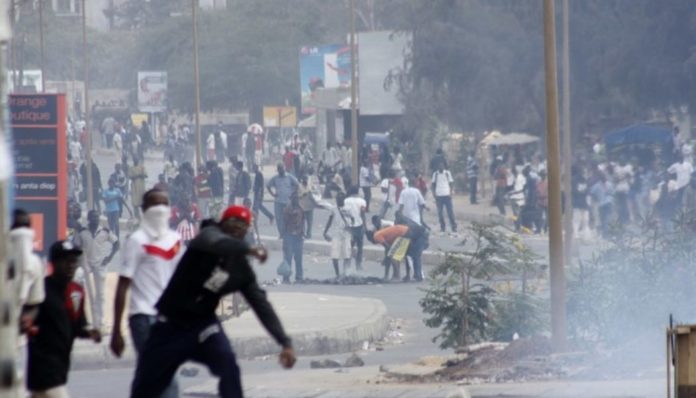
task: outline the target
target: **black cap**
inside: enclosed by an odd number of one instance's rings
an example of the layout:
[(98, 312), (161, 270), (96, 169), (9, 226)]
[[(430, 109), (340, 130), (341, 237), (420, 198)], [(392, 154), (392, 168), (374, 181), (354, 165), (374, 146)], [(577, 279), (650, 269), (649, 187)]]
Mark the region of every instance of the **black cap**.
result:
[(59, 259), (63, 258), (71, 254), (80, 255), (84, 252), (80, 248), (74, 245), (71, 241), (64, 240), (55, 242), (49, 249), (49, 261), (54, 262)]

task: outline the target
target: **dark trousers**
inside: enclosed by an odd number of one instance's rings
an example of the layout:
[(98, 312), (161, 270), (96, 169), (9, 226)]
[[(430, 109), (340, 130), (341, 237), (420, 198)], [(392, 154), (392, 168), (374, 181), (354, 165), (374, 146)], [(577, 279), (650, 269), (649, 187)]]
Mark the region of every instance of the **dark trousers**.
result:
[(630, 220), (629, 206), (628, 197), (628, 192), (615, 192), (615, 200), (617, 208), (618, 218), (619, 223), (623, 225), (627, 224)]
[(477, 202), (477, 198), (478, 178), (476, 177), (471, 177), (467, 180), (469, 180), (469, 193), (470, 203), (472, 204), (476, 204)]
[(299, 236), (286, 234), (283, 239), (283, 253), (285, 262), (291, 266), (294, 258), (295, 266), (295, 280), (303, 280), (303, 246), (304, 240), (302, 236)]
[(363, 195), (364, 193), (364, 198), (366, 202), (366, 211), (369, 212), (371, 197), (371, 187), (362, 187)]
[(253, 204), (253, 211), (258, 214), (260, 210), (260, 212), (270, 219), (273, 219), (273, 214), (267, 209), (263, 203), (263, 199), (261, 198), (255, 198)]
[(106, 213), (108, 225), (110, 230), (116, 235), (116, 237), (120, 239), (119, 215), (119, 210), (115, 212), (108, 212)]
[(159, 396), (171, 381), (180, 365), (190, 360), (206, 365), (212, 374), (219, 378), (218, 392), (220, 397), (227, 398), (239, 398), (243, 397), (239, 367), (228, 339), (225, 335), (219, 322), (215, 318), (207, 321), (202, 321), (188, 327), (177, 326), (171, 322), (157, 322), (151, 327), (149, 336), (139, 356), (133, 382), (131, 388), (131, 398), (150, 398)]
[(612, 205), (609, 203), (599, 207), (599, 214), (600, 230), (602, 237), (607, 237), (609, 230), (610, 219), (612, 212)]
[(407, 252), (407, 255), (411, 258), (413, 267), (413, 276), (416, 281), (422, 281), (423, 277), (422, 272), (422, 254), (426, 247), (427, 238), (425, 234), (421, 234), (421, 235), (412, 239)]
[(495, 192), (494, 200), (494, 204), (498, 209), (501, 215), (506, 215), (505, 202), (506, 187), (496, 187)]
[[(150, 334), (150, 330), (156, 321), (156, 317), (152, 315), (136, 314), (129, 317), (129, 327), (133, 344), (137, 354), (140, 355)], [(178, 384), (174, 378), (163, 393), (158, 396), (161, 398), (179, 398), (179, 393)]]
[(350, 227), (351, 237), (351, 247), (357, 247), (357, 251), (355, 259), (356, 263), (356, 268), (361, 270), (362, 266), (363, 253), (364, 235), (364, 226), (357, 227)]
[(313, 210), (309, 210), (304, 212), (305, 224), (305, 238), (310, 239), (312, 235), (313, 214), (314, 212)]
[(446, 226), (444, 215), (444, 209), (446, 209), (452, 230), (455, 233), (457, 229), (457, 225), (454, 217), (453, 210), (452, 200), (451, 196), (435, 196), (437, 210), (441, 231), (441, 232), (445, 232)]

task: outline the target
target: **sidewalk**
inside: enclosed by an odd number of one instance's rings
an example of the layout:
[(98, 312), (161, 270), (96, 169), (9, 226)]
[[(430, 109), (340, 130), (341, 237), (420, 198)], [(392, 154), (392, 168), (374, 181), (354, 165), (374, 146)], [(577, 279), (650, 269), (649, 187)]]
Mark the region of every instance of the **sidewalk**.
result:
[[(347, 352), (359, 349), (365, 341), (373, 341), (381, 339), (384, 335), (388, 326), (386, 306), (380, 300), (361, 298), (303, 293), (288, 293), (269, 291), (268, 297), (277, 312), (299, 355), (317, 355)], [(241, 317), (229, 319), (223, 323), (223, 328), (232, 341), (235, 352), (240, 358), (245, 358), (277, 354), (280, 348), (265, 330), (256, 317), (252, 310), (243, 313)], [(110, 336), (105, 336), (101, 344), (96, 344), (83, 340), (77, 340), (73, 350), (73, 367), (77, 369), (100, 367), (121, 367), (134, 364), (135, 358), (125, 319), (123, 331), (127, 347), (122, 359), (114, 358), (108, 348)], [(117, 278), (116, 273), (108, 273), (106, 280), (106, 297), (105, 320), (110, 322), (113, 317), (113, 299)], [(107, 330), (112, 329), (109, 323)]]

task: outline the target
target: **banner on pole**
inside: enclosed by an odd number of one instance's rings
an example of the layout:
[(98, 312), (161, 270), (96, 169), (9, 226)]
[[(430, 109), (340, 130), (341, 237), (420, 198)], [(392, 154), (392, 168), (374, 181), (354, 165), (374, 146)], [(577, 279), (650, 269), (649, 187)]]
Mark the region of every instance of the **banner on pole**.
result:
[(137, 96), (138, 108), (140, 112), (151, 113), (165, 112), (167, 108), (167, 72), (163, 71), (139, 71), (137, 81)]

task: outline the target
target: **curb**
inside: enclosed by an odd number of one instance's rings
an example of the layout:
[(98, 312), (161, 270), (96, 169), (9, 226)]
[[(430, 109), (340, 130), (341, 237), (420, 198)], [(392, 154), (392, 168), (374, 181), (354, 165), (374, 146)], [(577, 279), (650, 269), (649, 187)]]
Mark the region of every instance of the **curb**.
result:
[[(346, 353), (360, 349), (365, 341), (371, 342), (379, 340), (385, 336), (388, 327), (387, 308), (381, 300), (341, 296), (344, 299), (352, 299), (372, 308), (368, 316), (362, 319), (356, 319), (350, 324), (331, 329), (306, 331), (297, 333), (289, 332), (296, 354), (305, 356)], [(110, 336), (104, 336), (101, 344), (81, 343), (75, 344), (72, 355), (72, 368), (77, 370), (101, 368), (105, 369), (131, 367), (135, 365), (136, 359), (129, 336), (124, 336), (126, 343), (126, 349), (121, 358), (115, 358), (110, 351), (109, 346)], [(257, 335), (233, 338), (236, 329), (235, 318), (222, 322), (223, 328), (230, 339), (234, 351), (238, 358), (249, 358), (277, 354), (280, 348), (272, 338), (263, 330)]]

